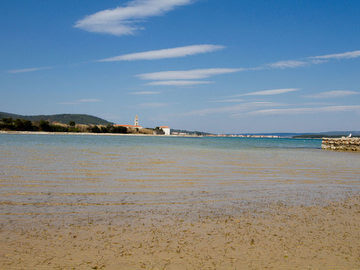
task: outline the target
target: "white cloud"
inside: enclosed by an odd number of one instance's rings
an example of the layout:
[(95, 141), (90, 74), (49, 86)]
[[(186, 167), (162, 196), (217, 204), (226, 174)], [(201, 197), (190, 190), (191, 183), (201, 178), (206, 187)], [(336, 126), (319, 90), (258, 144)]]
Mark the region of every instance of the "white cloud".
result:
[(332, 54), (317, 56), (311, 57), (309, 58), (318, 59), (348, 59), (360, 57), (360, 50), (355, 50), (357, 51), (344, 52), (344, 53)]
[(306, 96), (306, 97), (315, 98), (329, 98), (342, 97), (352, 95), (360, 94), (360, 92), (351, 91), (347, 90), (332, 90), (334, 91), (329, 91), (323, 92), (316, 94)]
[(108, 58), (104, 59), (98, 60), (98, 62), (105, 62), (124, 61), (147, 60), (165, 59), (170, 58), (176, 58), (205, 53), (213, 52), (221, 49), (226, 48), (224, 46), (207, 44), (203, 44), (201, 45), (195, 45), (179, 47), (166, 49), (156, 50), (149, 51), (122, 55)]
[(208, 69), (195, 69), (191, 70), (171, 71), (167, 71), (151, 73), (146, 73), (137, 75), (137, 78), (138, 77), (144, 80), (189, 80), (209, 78), (210, 77), (216, 75), (232, 73), (242, 71), (245, 69), (237, 68), (210, 68)]
[(252, 92), (244, 94), (238, 95), (236, 96), (250, 96), (267, 95), (276, 95), (291, 92), (297, 91), (300, 89), (294, 88), (287, 88), (283, 89), (275, 89), (267, 90)]
[(322, 59), (313, 59), (309, 62), (312, 64), (321, 64), (326, 63), (330, 60)]
[(101, 100), (99, 99), (89, 98), (91, 99), (82, 99), (78, 100), (78, 102), (83, 103), (90, 103), (101, 102)]
[(244, 101), (245, 100), (236, 98), (234, 99), (225, 99), (211, 100), (208, 102), (219, 103), (236, 103)]
[(168, 104), (166, 103), (155, 102), (151, 102), (149, 103), (145, 103), (139, 104), (140, 107), (147, 108), (158, 108), (168, 106)]
[(280, 61), (273, 63), (272, 63), (265, 65), (265, 67), (279, 69), (293, 68), (306, 66), (309, 65), (320, 64), (325, 63), (332, 59), (347, 59), (360, 57), (360, 50), (355, 50), (357, 51), (353, 51), (335, 54), (331, 54), (318, 56), (314, 56), (308, 57), (302, 60), (292, 60)]
[(90, 98), (86, 99), (80, 99), (76, 101), (65, 102), (61, 102), (57, 104), (66, 105), (75, 105), (85, 103), (93, 103), (102, 102), (102, 100), (93, 98)]
[(210, 84), (213, 82), (209, 81), (202, 81), (184, 80), (172, 80), (170, 81), (156, 81), (148, 83), (146, 84), (149, 85), (167, 86), (188, 86), (206, 84)]
[(292, 60), (289, 60), (285, 61), (280, 61), (273, 63), (267, 65), (271, 68), (277, 68), (281, 69), (290, 68), (294, 68), (303, 66), (308, 65), (308, 62), (302, 61)]
[[(252, 71), (268, 69), (282, 69), (299, 67), (309, 65), (319, 64), (327, 62), (331, 59), (354, 58), (360, 56), (360, 51), (354, 51), (338, 54), (326, 55), (322, 56), (308, 57), (303, 60), (294, 60), (280, 61), (256, 67), (244, 68), (219, 68), (197, 69), (190, 70), (168, 71), (138, 74), (137, 77), (143, 80), (153, 80), (147, 85), (186, 85), (188, 82), (181, 83), (180, 80), (196, 80), (208, 78), (216, 75), (234, 73), (244, 71)], [(291, 88), (289, 89), (282, 89), (266, 90), (236, 96), (259, 95), (274, 95), (296, 91), (299, 89)], [(164, 50), (145, 52), (143, 53), (145, 54), (151, 53), (146, 57), (155, 57), (155, 56), (150, 56), (152, 52), (156, 52), (156, 56), (161, 58)], [(130, 54), (130, 58), (135, 57), (142, 57), (135, 54)], [(191, 84), (202, 84), (199, 80)]]
[(6, 72), (13, 74), (22, 73), (33, 72), (37, 71), (44, 70), (52, 69), (52, 67), (36, 67), (32, 68), (18, 69), (13, 70), (9, 70)]
[(197, 115), (202, 116), (213, 114), (230, 113), (232, 114), (246, 111), (250, 109), (252, 109), (256, 107), (264, 107), (282, 105), (277, 103), (269, 102), (248, 102), (250, 103), (245, 103), (229, 106), (213, 108), (208, 108), (197, 110), (191, 111), (184, 114), (184, 115), (189, 116)]
[(273, 109), (268, 109), (249, 112), (248, 114), (255, 115), (275, 115), (286, 114), (284, 115), (293, 114), (314, 113), (338, 112), (353, 111), (360, 111), (360, 105), (351, 105), (347, 106), (331, 106), (310, 108), (293, 108), (277, 109), (279, 108)]
[(142, 28), (138, 23), (143, 21), (147, 18), (154, 16), (160, 16), (178, 7), (191, 4), (194, 0), (132, 0), (125, 5), (112, 9), (103, 10), (88, 16), (76, 22), (75, 27), (91, 32), (111, 34), (119, 36), (124, 35), (131, 35), (135, 33), (135, 31)]
[(154, 91), (141, 91), (137, 92), (133, 92), (129, 94), (136, 95), (154, 95), (159, 94), (162, 92)]

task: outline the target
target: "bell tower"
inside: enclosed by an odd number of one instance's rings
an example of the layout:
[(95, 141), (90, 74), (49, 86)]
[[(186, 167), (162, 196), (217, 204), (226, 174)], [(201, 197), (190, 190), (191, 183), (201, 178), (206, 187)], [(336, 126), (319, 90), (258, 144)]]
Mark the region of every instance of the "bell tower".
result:
[(136, 115), (134, 121), (134, 126), (139, 126), (139, 122), (138, 115)]

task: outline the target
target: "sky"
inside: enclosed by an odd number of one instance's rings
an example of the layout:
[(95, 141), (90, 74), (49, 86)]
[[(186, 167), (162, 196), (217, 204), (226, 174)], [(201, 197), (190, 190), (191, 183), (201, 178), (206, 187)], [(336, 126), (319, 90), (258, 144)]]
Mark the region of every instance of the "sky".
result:
[(77, 113), (94, 115), (118, 124), (132, 124), (135, 114), (139, 116), (140, 126), (149, 127), (167, 125), (172, 128), (222, 133), (316, 132), (342, 130), (360, 130), (360, 1), (324, 1), (304, 0), (300, 1), (234, 0), (89, 0), (85, 1), (63, 0), (44, 1), (4, 0), (0, 2), (1, 41), (0, 46), (0, 111), (28, 115), (44, 114)]

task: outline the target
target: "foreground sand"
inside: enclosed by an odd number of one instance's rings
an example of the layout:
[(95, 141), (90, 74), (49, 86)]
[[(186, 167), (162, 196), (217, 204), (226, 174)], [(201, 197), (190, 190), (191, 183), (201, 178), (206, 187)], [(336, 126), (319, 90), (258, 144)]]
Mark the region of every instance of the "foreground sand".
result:
[(353, 197), (342, 202), (335, 202), (322, 206), (288, 206), (280, 204), (271, 205), (263, 212), (252, 210), (230, 216), (217, 214), (194, 217), (169, 212), (160, 214), (146, 212), (129, 215), (124, 214), (110, 215), (102, 217), (90, 216), (86, 218), (55, 216), (25, 218), (15, 217), (1, 218), (0, 243), (0, 269), (360, 269), (360, 197)]

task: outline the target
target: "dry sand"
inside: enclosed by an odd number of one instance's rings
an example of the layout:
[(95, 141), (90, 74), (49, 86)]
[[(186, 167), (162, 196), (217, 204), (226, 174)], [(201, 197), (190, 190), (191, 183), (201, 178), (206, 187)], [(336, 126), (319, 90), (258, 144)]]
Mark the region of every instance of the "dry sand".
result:
[(218, 214), (190, 217), (171, 212), (163, 213), (140, 212), (135, 215), (118, 214), (99, 217), (93, 216), (83, 217), (54, 215), (29, 217), (19, 216), (1, 217), (0, 243), (0, 269), (360, 269), (360, 197), (355, 196), (344, 201), (330, 203), (325, 205), (301, 206), (288, 206), (281, 204), (272, 204), (263, 212), (252, 210), (230, 216)]

